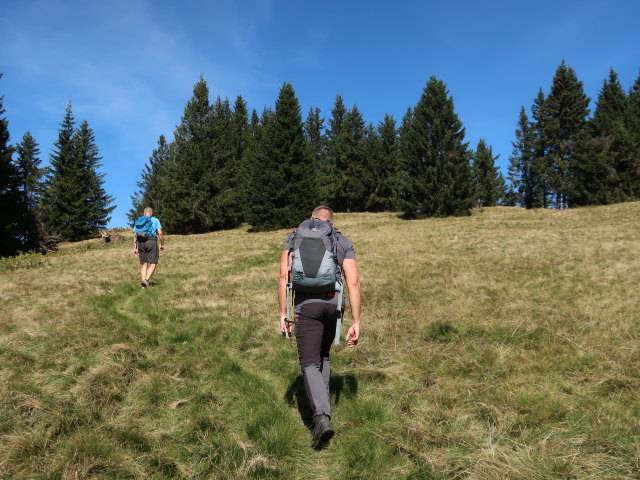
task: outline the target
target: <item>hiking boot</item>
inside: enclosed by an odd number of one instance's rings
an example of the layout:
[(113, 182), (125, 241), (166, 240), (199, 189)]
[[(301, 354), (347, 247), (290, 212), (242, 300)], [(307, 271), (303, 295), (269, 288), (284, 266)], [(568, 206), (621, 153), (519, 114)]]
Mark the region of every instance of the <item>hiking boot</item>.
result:
[(144, 279), (146, 280), (141, 281), (140, 283), (143, 288), (147, 288), (149, 287), (149, 283), (148, 280)]
[(315, 423), (313, 430), (313, 434), (312, 447), (316, 450), (321, 450), (327, 447), (330, 441), (334, 434), (334, 430), (330, 422), (330, 417), (327, 415), (322, 415)]

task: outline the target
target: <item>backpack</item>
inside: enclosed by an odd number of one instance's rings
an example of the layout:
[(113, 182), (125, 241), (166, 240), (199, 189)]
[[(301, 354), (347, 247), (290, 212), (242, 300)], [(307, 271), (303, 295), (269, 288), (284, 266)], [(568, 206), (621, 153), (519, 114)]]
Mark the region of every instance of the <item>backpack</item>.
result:
[(293, 290), (308, 293), (337, 292), (341, 288), (340, 275), (340, 269), (337, 256), (337, 231), (330, 222), (314, 219), (310, 219), (301, 223), (294, 235), (294, 246), (292, 250), (291, 269), (291, 282)]
[(153, 223), (151, 217), (145, 216), (141, 216), (135, 220), (134, 225), (134, 230), (138, 237), (155, 237), (156, 233), (155, 229), (153, 227)]

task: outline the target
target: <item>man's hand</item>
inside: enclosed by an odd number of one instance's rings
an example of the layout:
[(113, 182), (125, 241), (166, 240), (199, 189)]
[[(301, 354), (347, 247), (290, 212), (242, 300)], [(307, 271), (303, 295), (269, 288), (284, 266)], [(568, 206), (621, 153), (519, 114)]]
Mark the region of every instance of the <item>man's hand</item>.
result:
[(134, 247), (133, 253), (134, 254), (132, 255), (137, 257), (139, 255), (138, 252), (138, 248), (136, 247)]
[(284, 337), (286, 331), (289, 335), (291, 332), (291, 323), (285, 322), (288, 312), (287, 303), (288, 299), (287, 290), (287, 286), (289, 271), (288, 265), (289, 251), (282, 251), (278, 279), (278, 286), (277, 290), (280, 321), (280, 332)]
[(357, 346), (360, 334), (360, 327), (359, 323), (355, 324), (352, 324), (347, 333), (346, 338), (346, 342), (348, 347), (353, 348)]
[(358, 342), (360, 334), (361, 293), (357, 264), (355, 259), (345, 259), (343, 263), (343, 270), (348, 288), (349, 296), (349, 300), (351, 311), (352, 324), (346, 336), (346, 342), (348, 347), (352, 348), (356, 346)]
[(281, 315), (280, 318), (280, 331), (283, 336), (285, 336), (285, 330), (290, 337), (291, 335), (291, 327), (292, 323), (288, 321), (286, 316)]
[(156, 231), (157, 237), (157, 241), (159, 245), (159, 251), (162, 252), (164, 251), (164, 235), (162, 229), (157, 229)]

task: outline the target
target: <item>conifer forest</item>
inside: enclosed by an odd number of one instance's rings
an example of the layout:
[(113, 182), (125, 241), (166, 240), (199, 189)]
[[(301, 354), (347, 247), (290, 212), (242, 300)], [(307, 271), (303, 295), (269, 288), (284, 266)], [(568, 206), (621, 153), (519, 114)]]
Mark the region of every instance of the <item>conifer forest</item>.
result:
[[(549, 89), (532, 92), (532, 104), (515, 113), (513, 147), (505, 174), (501, 173), (489, 140), (484, 138), (472, 147), (465, 139), (465, 126), (455, 111), (454, 100), (443, 80), (432, 76), (400, 121), (388, 114), (376, 124), (365, 119), (356, 104), (350, 105), (338, 94), (330, 113), (314, 107), (303, 113), (292, 83), (284, 82), (273, 106), (250, 110), (244, 97), (213, 99), (205, 79), (200, 76), (171, 137), (161, 134), (142, 171), (128, 216), (132, 222), (149, 205), (167, 232), (175, 234), (204, 233), (248, 224), (253, 232), (295, 227), (318, 204), (326, 204), (338, 212), (397, 212), (405, 219), (470, 215), (472, 208), (498, 205), (558, 209), (623, 202), (640, 199), (640, 77), (626, 90), (611, 68), (593, 103), (573, 69), (563, 61), (557, 68)], [(98, 141), (87, 121), (76, 122), (70, 103), (65, 110), (57, 140), (48, 155), (48, 165), (43, 167), (41, 147), (29, 131), (13, 145), (0, 96), (0, 256), (11, 256), (22, 252), (41, 251), (58, 242), (88, 239), (108, 224), (115, 200), (105, 190)]]

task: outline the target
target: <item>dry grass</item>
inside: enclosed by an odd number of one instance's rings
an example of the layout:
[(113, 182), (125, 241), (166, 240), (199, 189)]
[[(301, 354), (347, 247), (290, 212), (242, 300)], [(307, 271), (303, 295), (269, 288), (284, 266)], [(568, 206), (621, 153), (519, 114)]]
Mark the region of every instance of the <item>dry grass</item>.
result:
[(356, 351), (340, 346), (333, 353), (334, 423), (338, 433), (328, 451), (310, 451), (294, 344), (277, 336), (275, 286), (279, 254), (286, 232), (254, 233), (238, 230), (193, 236), (169, 236), (153, 288), (142, 291), (128, 241), (104, 247), (70, 245), (64, 254), (42, 258), (32, 256), (1, 263), (0, 290), (0, 477), (20, 479), (146, 478), (517, 479), (588, 478), (609, 479), (640, 478), (640, 375), (638, 286), (640, 282), (639, 202), (612, 206), (562, 211), (530, 211), (500, 207), (476, 211), (472, 217), (404, 222), (391, 214), (338, 214), (336, 224), (355, 243), (363, 284), (363, 339)]

